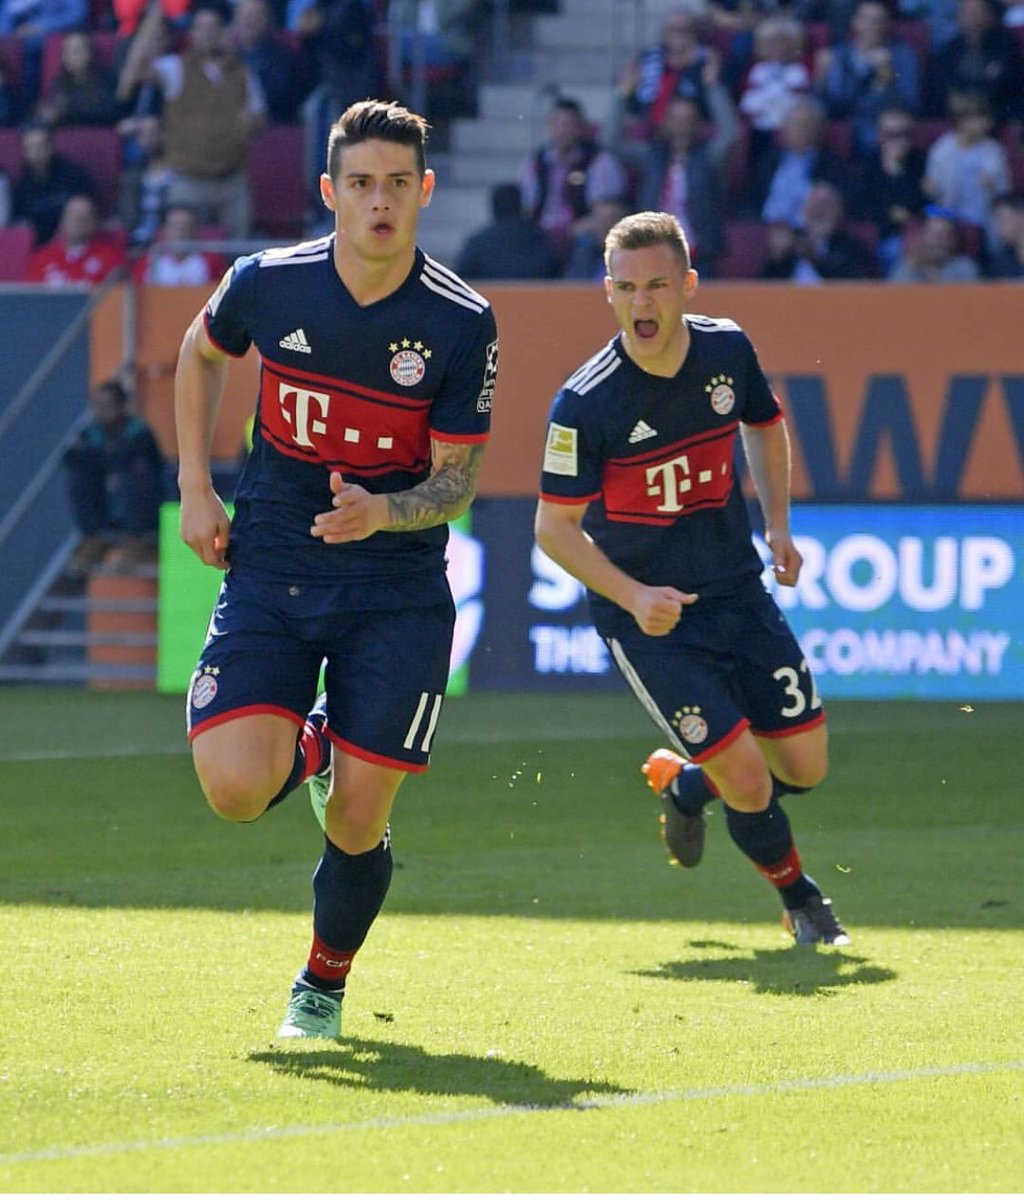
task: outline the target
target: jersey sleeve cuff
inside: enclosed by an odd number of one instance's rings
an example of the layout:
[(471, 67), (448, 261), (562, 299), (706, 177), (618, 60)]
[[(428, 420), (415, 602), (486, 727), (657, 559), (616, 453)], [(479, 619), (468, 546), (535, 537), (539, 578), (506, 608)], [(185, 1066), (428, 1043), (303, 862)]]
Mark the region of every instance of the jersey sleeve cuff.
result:
[(220, 342), (211, 331), (208, 312), (205, 308), (203, 311), (203, 321), (206, 334), (211, 343), (218, 350), (222, 353), (232, 358), (240, 359), (247, 353), (248, 349), (239, 352), (229, 349)]
[(599, 498), (601, 494), (599, 491), (583, 496), (567, 496), (548, 493), (542, 490), (539, 494), (539, 498), (545, 502), (566, 505), (577, 505), (589, 503)]
[(451, 433), (430, 428), (430, 436), (433, 441), (461, 444), (476, 444), (483, 443), (489, 440), (490, 435), (489, 431), (478, 433)]

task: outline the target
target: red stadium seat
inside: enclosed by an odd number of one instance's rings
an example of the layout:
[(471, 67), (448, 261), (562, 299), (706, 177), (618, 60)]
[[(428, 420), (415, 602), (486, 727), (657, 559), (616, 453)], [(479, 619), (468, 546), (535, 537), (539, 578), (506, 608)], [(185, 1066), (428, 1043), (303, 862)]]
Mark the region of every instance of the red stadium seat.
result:
[(4, 171), (13, 183), (20, 174), (22, 165), (21, 136), (19, 130), (6, 128), (0, 130), (0, 170)]
[(101, 216), (108, 217), (116, 212), (121, 170), (122, 146), (120, 137), (114, 129), (67, 126), (53, 130), (54, 149), (87, 170), (93, 180)]
[(850, 162), (852, 157), (852, 127), (850, 121), (836, 120), (830, 120), (825, 123), (824, 140), (824, 145), (845, 162)]
[(247, 164), (247, 172), (252, 201), (254, 229), (275, 238), (289, 238), (301, 235), (305, 226), (307, 211), (304, 129), (299, 125), (273, 125), (264, 130), (250, 145)]
[(34, 242), (34, 234), (31, 226), (19, 224), (0, 228), (0, 282), (17, 282), (25, 279), (28, 265)]
[(1013, 189), (1024, 191), (1024, 129), (1019, 124), (1015, 125), (1011, 124), (1006, 126), (1001, 133), (1000, 138), (1007, 155)]
[(726, 249), (717, 261), (717, 277), (721, 279), (747, 279), (759, 277), (767, 254), (767, 227), (759, 221), (732, 221), (726, 225)]
[(914, 146), (925, 154), (938, 138), (953, 127), (949, 120), (938, 118), (925, 118), (915, 120), (914, 131)]
[(3, 71), (8, 87), (16, 94), (20, 85), (22, 70), (23, 46), (22, 39), (12, 35), (0, 36), (0, 67)]
[(927, 63), (930, 55), (930, 41), (928, 25), (924, 20), (908, 20), (896, 22), (893, 27), (893, 36), (906, 42), (916, 51), (922, 69)]

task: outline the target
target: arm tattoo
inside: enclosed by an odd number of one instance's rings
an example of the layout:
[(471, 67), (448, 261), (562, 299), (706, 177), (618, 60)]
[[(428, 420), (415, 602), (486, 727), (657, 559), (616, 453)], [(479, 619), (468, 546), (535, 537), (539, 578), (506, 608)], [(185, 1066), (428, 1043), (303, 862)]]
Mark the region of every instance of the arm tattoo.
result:
[(389, 494), (388, 501), (390, 519), (386, 528), (390, 531), (409, 531), (430, 528), (444, 523), (460, 515), (473, 499), (484, 450), (483, 443), (463, 444), (435, 442), (433, 471), (428, 479), (406, 491)]

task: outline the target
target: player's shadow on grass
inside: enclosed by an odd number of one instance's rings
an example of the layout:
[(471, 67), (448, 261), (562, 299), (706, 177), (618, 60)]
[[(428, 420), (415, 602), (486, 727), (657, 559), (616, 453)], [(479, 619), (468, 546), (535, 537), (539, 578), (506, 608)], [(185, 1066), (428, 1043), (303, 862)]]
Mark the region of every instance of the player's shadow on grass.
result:
[[(873, 964), (867, 958), (833, 948), (819, 948), (812, 946), (789, 947), (738, 953), (730, 957), (714, 957), (664, 963), (655, 968), (634, 972), (645, 977), (676, 980), (717, 982), (730, 981), (751, 986), (755, 993), (797, 997), (827, 995), (845, 986), (886, 983), (896, 978), (896, 972)], [(725, 943), (691, 942), (692, 948), (736, 950), (740, 948)]]
[(286, 1048), (249, 1053), (250, 1061), (269, 1065), (275, 1072), (343, 1087), (444, 1096), (464, 1095), (485, 1097), (501, 1105), (546, 1108), (568, 1108), (577, 1103), (577, 1097), (599, 1094), (628, 1095), (630, 1090), (599, 1080), (553, 1078), (532, 1064), (495, 1057), (464, 1054), (433, 1054), (416, 1045), (360, 1039), (345, 1039), (335, 1048), (310, 1049)]

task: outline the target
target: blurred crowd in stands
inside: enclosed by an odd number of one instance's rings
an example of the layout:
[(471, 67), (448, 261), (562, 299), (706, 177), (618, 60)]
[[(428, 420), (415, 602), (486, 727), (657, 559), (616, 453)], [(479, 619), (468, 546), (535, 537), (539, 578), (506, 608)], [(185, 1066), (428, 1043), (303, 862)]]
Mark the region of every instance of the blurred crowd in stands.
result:
[[(703, 278), (931, 281), (1024, 278), (1024, 1), (1008, 0), (679, 0), (654, 44), (637, 55), (620, 79), (607, 119), (596, 124), (570, 94), (554, 97), (542, 143), (524, 161), (518, 178), (493, 188), (493, 223), (468, 237), (454, 267), (469, 279), (600, 279), (606, 230), (626, 212), (659, 207), (679, 216)], [(387, 92), (384, 0), (0, 0), (0, 279), (96, 283), (117, 269), (154, 284), (210, 283), (226, 265), (214, 254), (178, 246), (199, 240), (294, 237), (316, 232), (316, 165), (329, 123), (351, 100)], [(419, 49), (403, 39), (396, 52), (407, 65), (415, 52), (437, 81), (471, 70), (485, 0), (420, 0)]]

